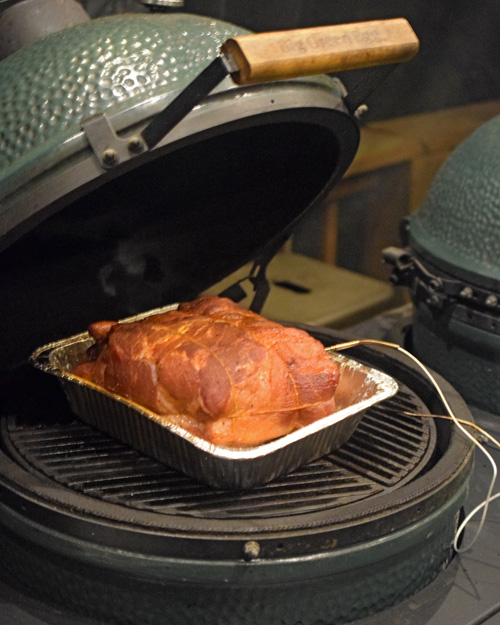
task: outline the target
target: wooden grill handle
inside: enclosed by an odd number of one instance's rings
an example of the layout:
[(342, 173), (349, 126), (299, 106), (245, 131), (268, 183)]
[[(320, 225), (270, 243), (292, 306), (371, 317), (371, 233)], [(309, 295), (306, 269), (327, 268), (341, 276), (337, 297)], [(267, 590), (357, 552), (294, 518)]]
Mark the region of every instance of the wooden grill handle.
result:
[(239, 70), (232, 73), (233, 80), (238, 84), (243, 85), (317, 74), (337, 72), (354, 69), (402, 62), (411, 59), (419, 49), (419, 40), (405, 18), (391, 19), (302, 29), (245, 35), (228, 39), (221, 48), (222, 54), (231, 56)]

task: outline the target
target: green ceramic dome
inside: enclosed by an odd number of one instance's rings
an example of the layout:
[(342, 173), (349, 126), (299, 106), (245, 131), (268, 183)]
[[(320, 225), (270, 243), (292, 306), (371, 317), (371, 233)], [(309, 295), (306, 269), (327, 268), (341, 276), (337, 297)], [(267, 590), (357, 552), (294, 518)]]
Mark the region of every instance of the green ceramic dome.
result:
[[(351, 164), (359, 142), (359, 125), (345, 105), (343, 84), (330, 76), (315, 76), (239, 87), (227, 76), (207, 96), (201, 88), (199, 103), (150, 150), (132, 149), (150, 122), (174, 100), (211, 63), (228, 37), (248, 32), (239, 27), (206, 17), (185, 14), (151, 15), (110, 16), (66, 28), (15, 52), (0, 63), (0, 276), (9, 276), (2, 286), (3, 317), (12, 321), (5, 331), (17, 337), (0, 356), (9, 367), (27, 356), (34, 347), (76, 332), (98, 318), (121, 318), (198, 295), (250, 261), (265, 260), (284, 243), (299, 220), (324, 197)], [(44, 301), (44, 312), (33, 324), (33, 313)], [(115, 154), (110, 162), (103, 159), (107, 151)]]
[(134, 117), (134, 107), (142, 106), (138, 118), (145, 117), (144, 103), (160, 94), (165, 97), (182, 89), (215, 57), (220, 46), (228, 37), (249, 32), (234, 25), (200, 16), (179, 14), (175, 15), (126, 15), (102, 18), (79, 24), (49, 36), (11, 55), (0, 64), (0, 186), (36, 161), (53, 160), (54, 152), (80, 132), (80, 120), (104, 110), (110, 115), (128, 112), (129, 119)]
[(413, 348), (416, 356), (450, 381), (469, 403), (499, 415), (500, 405), (500, 324), (498, 298), (500, 291), (500, 116), (484, 124), (455, 149), (438, 172), (420, 209), (410, 218), (410, 247), (421, 262), (433, 273), (455, 281), (456, 295), (443, 299), (442, 306), (436, 306), (426, 290), (416, 288), (415, 293), (415, 311), (412, 329)]
[(500, 116), (484, 124), (453, 151), (437, 174), (421, 207), (410, 220), (410, 233), (415, 242), (435, 257), (453, 266), (489, 279), (500, 280)]
[[(127, 137), (137, 134), (208, 66), (228, 38), (249, 32), (241, 27), (207, 17), (187, 14), (131, 14), (101, 18), (78, 24), (48, 36), (10, 55), (0, 63), (0, 239), (2, 248), (44, 219), (93, 189), (126, 172), (123, 158), (111, 173), (102, 167), (81, 124), (104, 113), (115, 134)], [(330, 173), (337, 179), (350, 163), (357, 147), (358, 130), (343, 104), (343, 88), (339, 81), (327, 76), (314, 76), (300, 79), (238, 88), (228, 76), (207, 96), (157, 145), (153, 157), (157, 158), (172, 146), (204, 139), (205, 134), (225, 133), (231, 125), (256, 125), (251, 119), (259, 116), (264, 122), (283, 112), (281, 121), (292, 120), (315, 128), (324, 127), (330, 139), (329, 152), (337, 151), (337, 164)], [(127, 168), (139, 167), (152, 154), (140, 154)]]

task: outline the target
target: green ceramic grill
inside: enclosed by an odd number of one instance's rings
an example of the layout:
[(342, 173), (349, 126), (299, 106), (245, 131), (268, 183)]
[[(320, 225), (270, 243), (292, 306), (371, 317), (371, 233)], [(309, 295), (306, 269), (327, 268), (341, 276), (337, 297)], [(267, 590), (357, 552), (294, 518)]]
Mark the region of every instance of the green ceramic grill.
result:
[(415, 353), (450, 381), (468, 401), (496, 414), (500, 412), (500, 285), (500, 117), (496, 117), (482, 126), (455, 149), (440, 169), (421, 207), (409, 220), (404, 238), (408, 246), (406, 250), (386, 251), (386, 256), (395, 266), (394, 278), (396, 282), (408, 286), (415, 304), (415, 311), (412, 335)]

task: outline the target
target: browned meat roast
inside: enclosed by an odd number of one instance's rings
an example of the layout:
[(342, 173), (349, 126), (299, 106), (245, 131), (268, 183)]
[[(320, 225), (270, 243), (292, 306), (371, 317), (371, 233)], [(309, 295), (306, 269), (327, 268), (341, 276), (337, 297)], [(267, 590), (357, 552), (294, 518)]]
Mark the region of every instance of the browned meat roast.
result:
[(243, 308), (225, 298), (205, 297), (189, 303), (182, 303), (177, 310), (155, 315), (134, 323), (98, 322), (91, 325), (89, 331), (97, 343), (89, 351), (91, 361), (80, 364), (75, 370), (76, 374), (150, 409), (214, 444), (229, 446), (251, 446), (282, 436), (297, 428), (334, 412), (335, 408), (334, 394), (339, 380), (339, 367), (327, 355), (322, 344), (302, 330), (281, 326)]

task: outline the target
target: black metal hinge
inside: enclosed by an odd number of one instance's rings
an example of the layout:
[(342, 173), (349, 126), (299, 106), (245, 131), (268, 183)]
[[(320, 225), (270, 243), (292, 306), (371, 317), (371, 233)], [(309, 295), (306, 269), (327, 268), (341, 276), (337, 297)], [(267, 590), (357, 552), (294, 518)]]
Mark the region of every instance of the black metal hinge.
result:
[(450, 307), (454, 307), (454, 316), (469, 324), (500, 335), (500, 295), (495, 292), (465, 281), (439, 275), (431, 270), (411, 254), (408, 249), (390, 247), (383, 250), (383, 257), (384, 263), (391, 267), (390, 282), (396, 286), (405, 286), (410, 290), (413, 300), (416, 304), (423, 303), (428, 306), (431, 311), (437, 313), (446, 308), (449, 312)]

